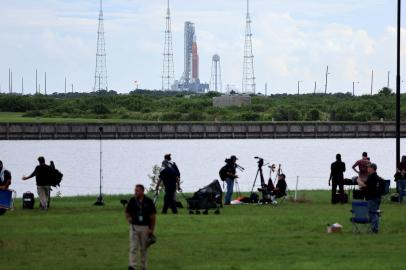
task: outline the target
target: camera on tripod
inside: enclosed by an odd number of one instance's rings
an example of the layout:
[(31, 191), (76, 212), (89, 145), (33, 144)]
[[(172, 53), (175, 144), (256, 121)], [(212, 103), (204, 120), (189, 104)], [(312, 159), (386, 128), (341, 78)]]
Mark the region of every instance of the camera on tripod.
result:
[(260, 157), (257, 156), (253, 158), (258, 159), (258, 163), (257, 161), (258, 164), (258, 167), (261, 168), (264, 166), (264, 159)]

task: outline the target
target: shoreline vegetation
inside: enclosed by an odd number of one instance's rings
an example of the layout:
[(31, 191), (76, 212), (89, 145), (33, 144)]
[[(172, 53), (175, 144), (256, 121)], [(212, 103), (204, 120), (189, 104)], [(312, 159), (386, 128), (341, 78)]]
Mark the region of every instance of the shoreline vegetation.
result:
[[(376, 235), (365, 234), (357, 235), (352, 234), (350, 204), (338, 205), (330, 205), (330, 191), (303, 191), (306, 200), (300, 203), (285, 202), (277, 207), (269, 205), (251, 205), (229, 206), (222, 208), (220, 215), (214, 215), (211, 210), (209, 215), (189, 215), (187, 209), (181, 209), (179, 215), (163, 215), (158, 213), (156, 231), (157, 243), (150, 248), (148, 269), (155, 270), (179, 269), (197, 270), (292, 269), (308, 270), (327, 269), (338, 270), (352, 268), (355, 264), (359, 270), (382, 269), (403, 269), (405, 252), (403, 247), (406, 237), (406, 208), (396, 203), (384, 202), (381, 207), (383, 211), (380, 234)], [(126, 269), (128, 261), (128, 229), (124, 216), (124, 209), (119, 200), (129, 198), (129, 195), (105, 196), (105, 207), (92, 206), (97, 196), (52, 198), (50, 211), (45, 212), (38, 209), (28, 210), (21, 210), (21, 200), (17, 200), (17, 209), (0, 217), (0, 249), (2, 262), (9, 270), (42, 269), (94, 269), (105, 270)], [(326, 226), (337, 222), (344, 226), (341, 234), (326, 234)], [(158, 211), (162, 209), (163, 193), (158, 200)], [(367, 260), (359, 254), (370, 254)], [(184, 199), (179, 196), (185, 207)]]
[[(35, 95), (0, 94), (0, 122), (25, 123), (125, 123), (160, 122), (223, 122), (316, 121), (360, 122), (371, 121), (395, 121), (395, 97), (390, 88), (384, 88), (375, 95), (353, 96), (349, 93), (292, 95), (282, 94), (268, 96), (258, 95), (252, 95), (252, 104), (239, 107), (215, 108), (212, 103), (213, 98), (222, 94), (211, 92), (204, 94), (196, 94), (185, 92), (171, 92), (138, 90), (125, 94), (119, 94), (114, 91), (100, 91), (89, 93), (76, 93), (43, 95), (39, 94)], [(406, 121), (406, 95), (402, 95), (402, 111), (401, 120)]]

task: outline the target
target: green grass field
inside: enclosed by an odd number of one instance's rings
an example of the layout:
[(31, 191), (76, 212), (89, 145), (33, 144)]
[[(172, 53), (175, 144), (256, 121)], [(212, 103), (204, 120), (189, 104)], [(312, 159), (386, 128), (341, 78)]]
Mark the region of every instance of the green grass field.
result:
[[(349, 217), (350, 204), (333, 206), (329, 204), (329, 192), (313, 191), (304, 193), (309, 202), (303, 203), (286, 202), (278, 207), (257, 205), (230, 206), (223, 208), (220, 215), (189, 215), (184, 208), (179, 215), (158, 215), (156, 235), (159, 241), (150, 249), (149, 260), (149, 269), (206, 269), (210, 270), (269, 269), (310, 269), (405, 269), (406, 245), (406, 205), (387, 203), (383, 204), (382, 230), (379, 235), (353, 235)], [(1, 269), (127, 269), (128, 253), (128, 227), (124, 219), (123, 208), (119, 200), (128, 196), (106, 196), (106, 207), (97, 207), (92, 205), (96, 198), (90, 197), (66, 198), (54, 198), (51, 211), (29, 210), (21, 210), (21, 200), (16, 201), (17, 209), (0, 217), (0, 253)], [(344, 225), (342, 234), (326, 234), (326, 224), (338, 222)], [(160, 201), (158, 207), (163, 206)]]
[(130, 119), (106, 119), (84, 118), (73, 118), (69, 117), (65, 118), (59, 117), (24, 117), (23, 114), (25, 113), (5, 112), (0, 112), (0, 123), (52, 123), (50, 124), (59, 123), (90, 123), (88, 124), (97, 123), (138, 123), (143, 121), (132, 120)]

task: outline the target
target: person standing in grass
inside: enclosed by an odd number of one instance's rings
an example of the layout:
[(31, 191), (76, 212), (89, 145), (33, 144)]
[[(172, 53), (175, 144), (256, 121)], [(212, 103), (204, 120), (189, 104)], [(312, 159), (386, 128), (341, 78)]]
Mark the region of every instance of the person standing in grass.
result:
[(181, 191), (180, 183), (177, 171), (173, 168), (173, 167), (169, 166), (167, 167), (163, 167), (161, 171), (159, 176), (159, 180), (156, 187), (156, 192), (158, 193), (159, 192), (159, 188), (162, 182), (165, 188), (164, 203), (163, 209), (162, 210), (162, 214), (167, 214), (168, 209), (171, 208), (173, 214), (177, 214), (178, 212), (176, 202), (176, 192), (177, 190)]
[(225, 197), (225, 205), (230, 205), (233, 193), (235, 179), (239, 178), (238, 177), (236, 173), (236, 166), (237, 168), (236, 161), (238, 160), (236, 156), (232, 155), (230, 159), (226, 159), (226, 164), (225, 169), (226, 173), (226, 177), (225, 181), (227, 185), (227, 191)]
[(164, 157), (164, 161), (163, 159), (161, 168), (163, 169), (168, 167), (173, 168), (176, 172), (179, 182), (180, 180), (180, 172), (178, 167), (176, 163), (172, 161), (172, 159), (171, 154), (166, 154)]
[(331, 171), (329, 181), (329, 187), (331, 184), (331, 180), (332, 182), (332, 197), (331, 201), (333, 205), (337, 203), (336, 196), (337, 190), (337, 186), (339, 187), (340, 201), (342, 204), (344, 201), (344, 172), (346, 171), (346, 167), (344, 162), (342, 162), (340, 154), (336, 154), (336, 161), (331, 164)]
[(22, 180), (27, 180), (35, 176), (36, 180), (37, 190), (40, 202), (40, 206), (42, 210), (48, 210), (49, 206), (50, 198), (51, 187), (51, 183), (53, 175), (53, 168), (50, 166), (45, 164), (45, 158), (41, 156), (38, 159), (39, 164), (35, 169), (33, 173), (27, 177), (23, 176)]
[(373, 163), (368, 165), (368, 176), (366, 182), (365, 195), (368, 202), (370, 220), (371, 222), (371, 233), (379, 233), (379, 208), (381, 203), (381, 199), (383, 186), (383, 182), (382, 178), (377, 175), (377, 165)]
[(403, 197), (406, 196), (405, 192), (406, 188), (406, 156), (402, 156), (401, 161), (398, 165), (397, 169), (397, 173), (395, 175), (395, 180), (397, 183), (397, 189), (399, 196), (399, 202), (402, 203), (403, 201)]
[[(365, 183), (368, 176), (368, 166), (370, 163), (370, 158), (369, 160), (368, 155), (365, 151), (364, 153), (363, 151), (362, 158), (355, 163), (352, 167), (354, 171), (358, 174), (358, 177), (357, 182), (360, 188), (365, 188)], [(357, 169), (358, 166), (358, 171)]]
[(125, 215), (127, 220), (130, 225), (130, 240), (129, 263), (128, 270), (136, 270), (139, 263), (137, 256), (137, 251), (140, 251), (140, 262), (142, 270), (147, 270), (147, 252), (149, 246), (155, 238), (154, 233), (156, 221), (156, 209), (153, 201), (144, 194), (145, 190), (143, 185), (138, 184), (135, 188), (135, 194), (133, 198), (131, 198), (126, 208)]

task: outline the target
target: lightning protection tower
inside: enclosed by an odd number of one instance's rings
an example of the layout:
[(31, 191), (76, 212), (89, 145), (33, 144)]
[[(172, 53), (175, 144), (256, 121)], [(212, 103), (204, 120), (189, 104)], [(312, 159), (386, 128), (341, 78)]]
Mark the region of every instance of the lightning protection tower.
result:
[(102, 0), (100, 0), (100, 10), (99, 17), (97, 45), (96, 62), (96, 67), (94, 79), (94, 86), (93, 91), (101, 90), (108, 90), (107, 74), (106, 57), (104, 29), (104, 24), (103, 11)]
[(164, 53), (163, 54), (164, 58), (163, 59), (162, 82), (162, 90), (166, 90), (167, 91), (171, 90), (171, 85), (173, 84), (174, 80), (174, 70), (173, 51), (172, 36), (171, 25), (170, 2), (171, 1), (167, 0), (166, 26), (165, 33)]
[(256, 88), (254, 68), (254, 64), (253, 61), (254, 59), (252, 47), (252, 40), (251, 23), (252, 23), (249, 10), (249, 0), (247, 0), (246, 26), (245, 33), (244, 57), (243, 67), (243, 71), (242, 92), (245, 93), (255, 93)]
[(217, 54), (215, 54), (212, 59), (211, 75), (210, 88), (211, 91), (222, 92), (222, 88), (221, 69), (220, 56)]

